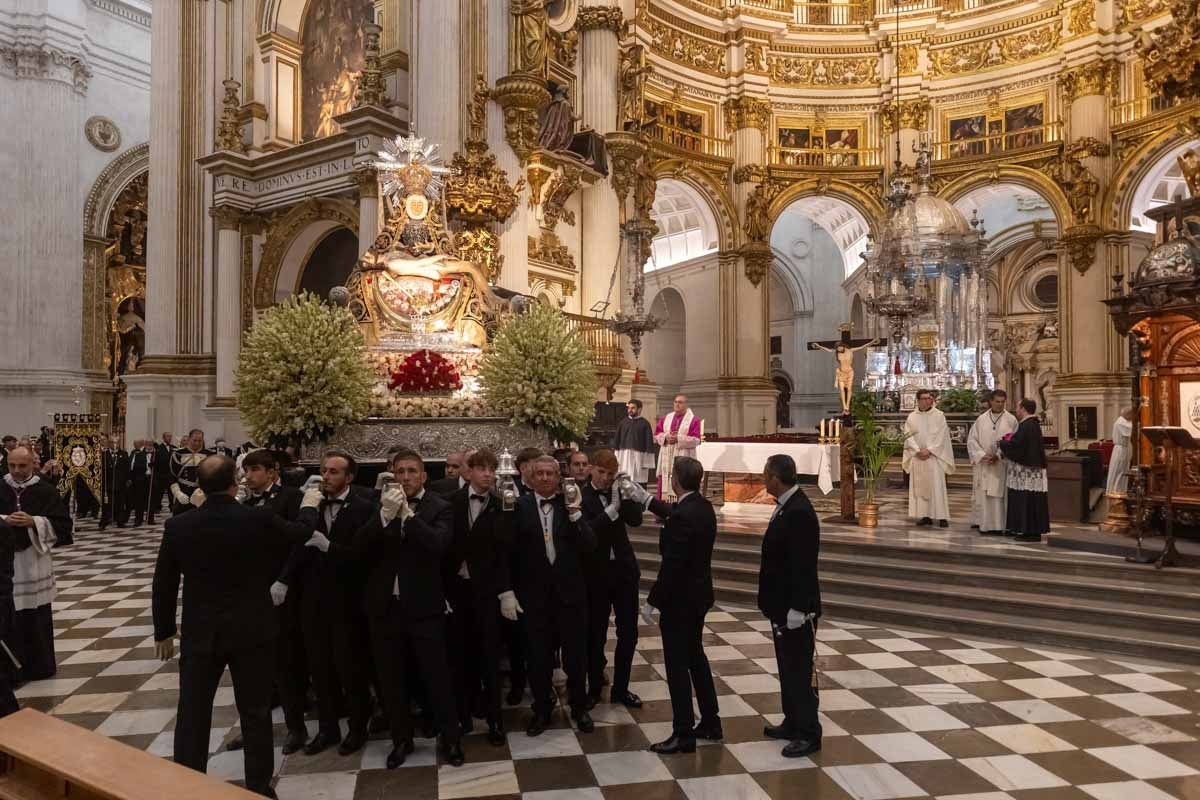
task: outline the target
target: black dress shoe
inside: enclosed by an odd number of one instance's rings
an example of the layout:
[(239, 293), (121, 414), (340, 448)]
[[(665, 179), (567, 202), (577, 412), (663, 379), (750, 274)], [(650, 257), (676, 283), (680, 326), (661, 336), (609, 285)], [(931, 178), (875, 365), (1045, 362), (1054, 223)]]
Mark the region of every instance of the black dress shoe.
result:
[(549, 714), (544, 715), (535, 713), (526, 730), (527, 736), (534, 737), (541, 735), (549, 726), (551, 722)]
[(921, 526), (927, 526), (932, 525), (932, 519), (929, 517), (922, 517), (917, 521), (916, 525)]
[(274, 789), (270, 787), (268, 787), (258, 794), (264, 797), (269, 798), (272, 800), (278, 800), (278, 796)]
[(642, 708), (643, 704), (642, 700), (634, 693), (627, 691), (620, 696), (614, 695), (610, 696), (610, 701), (614, 703), (620, 703), (628, 708)]
[(984, 536), (1002, 536), (1005, 532), (998, 530), (981, 530), (980, 533)]
[(973, 524), (969, 527), (973, 530), (979, 530), (980, 526), (977, 524)]
[(307, 732), (302, 729), (294, 731), (290, 731), (282, 748), (282, 755), (290, 755), (300, 750), (305, 747)]
[(505, 698), (507, 705), (512, 706), (520, 705), (524, 694), (523, 690), (510, 689)]
[(365, 745), (367, 738), (366, 731), (360, 732), (350, 732), (342, 741), (338, 748), (339, 754), (345, 756), (351, 755), (359, 750)]
[(239, 734), (229, 741), (226, 747), (226, 751), (235, 751), (242, 750), (244, 746), (244, 741), (243, 736)]
[(790, 728), (784, 725), (765, 725), (762, 733), (767, 737), (773, 739), (791, 741), (793, 737)]
[(938, 527), (943, 528), (947, 528), (948, 526), (948, 520), (943, 519), (939, 519), (941, 520), (938, 520)]
[(339, 743), (341, 740), (341, 736), (330, 736), (319, 732), (304, 746), (304, 753), (307, 755), (315, 755), (323, 751), (329, 747)]
[(592, 733), (594, 730), (594, 723), (587, 710), (581, 710), (572, 713), (571, 717), (576, 723), (579, 731), (583, 733)]
[(474, 732), (474, 721), (473, 717), (469, 716), (460, 720), (460, 735), (465, 736)]
[(659, 754), (692, 753), (696, 751), (696, 739), (689, 737), (682, 737), (678, 735), (673, 735), (668, 739), (650, 746), (650, 751)]
[(723, 731), (720, 721), (708, 721), (702, 720), (692, 729), (692, 737), (698, 739), (703, 739), (707, 741), (721, 741), (723, 738)]
[(494, 723), (489, 725), (489, 729), (487, 735), (487, 740), (490, 745), (497, 747), (503, 746), (506, 742), (506, 737), (504, 729), (499, 725)]
[(821, 744), (820, 740), (809, 740), (799, 739), (791, 742), (784, 747), (781, 754), (787, 758), (799, 758), (817, 752), (821, 749)]
[(414, 744), (411, 739), (399, 744), (394, 744), (393, 748), (387, 757), (386, 762), (387, 769), (395, 769), (404, 764), (408, 755), (414, 752)]
[(455, 740), (448, 743), (444, 743), (441, 749), (441, 755), (443, 760), (450, 765), (454, 767), (459, 767), (463, 765), (465, 761), (465, 754), (459, 740)]
[(594, 695), (590, 693), (586, 696), (584, 703), (583, 708), (589, 711), (595, 708), (598, 702), (600, 702), (600, 698), (598, 693)]
[(1021, 542), (1031, 543), (1040, 542), (1042, 538), (1040, 534), (1021, 534), (1014, 537), (1014, 541)]

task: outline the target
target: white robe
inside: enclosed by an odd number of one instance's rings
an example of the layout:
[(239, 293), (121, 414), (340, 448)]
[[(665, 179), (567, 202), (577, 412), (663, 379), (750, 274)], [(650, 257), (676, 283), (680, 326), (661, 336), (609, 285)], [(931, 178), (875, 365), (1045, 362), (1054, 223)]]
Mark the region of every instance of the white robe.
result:
[(1132, 422), (1119, 415), (1113, 427), (1112, 436), (1114, 447), (1111, 454), (1106, 489), (1107, 493), (1122, 494), (1127, 493), (1128, 472), (1131, 464), (1132, 448), (1131, 442)]
[[(910, 475), (909, 488), (909, 516), (918, 519), (927, 517), (936, 520), (949, 520), (949, 512), (946, 476), (955, 472), (954, 456), (949, 429), (944, 414), (935, 407), (926, 412), (915, 410), (908, 416), (904, 429), (912, 435), (905, 440), (902, 467)], [(917, 452), (922, 449), (930, 451), (932, 457), (923, 460), (916, 457)]]
[(988, 410), (981, 414), (972, 426), (967, 443), (968, 454), (973, 467), (973, 496), (971, 522), (978, 525), (981, 531), (1005, 531), (1007, 493), (1005, 481), (1006, 475), (1006, 463), (1003, 459), (991, 464), (986, 464), (981, 460), (987, 455), (999, 455), (998, 443), (1005, 435), (1015, 433), (1018, 423), (1015, 416), (1006, 410), (997, 417)]

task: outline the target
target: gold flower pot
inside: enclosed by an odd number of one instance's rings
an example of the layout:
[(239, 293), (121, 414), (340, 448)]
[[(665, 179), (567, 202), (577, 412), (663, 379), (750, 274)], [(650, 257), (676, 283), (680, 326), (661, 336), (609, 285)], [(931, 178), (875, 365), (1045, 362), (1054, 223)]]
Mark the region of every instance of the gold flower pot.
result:
[(858, 514), (858, 523), (860, 527), (873, 528), (878, 525), (878, 505), (875, 503), (864, 503)]

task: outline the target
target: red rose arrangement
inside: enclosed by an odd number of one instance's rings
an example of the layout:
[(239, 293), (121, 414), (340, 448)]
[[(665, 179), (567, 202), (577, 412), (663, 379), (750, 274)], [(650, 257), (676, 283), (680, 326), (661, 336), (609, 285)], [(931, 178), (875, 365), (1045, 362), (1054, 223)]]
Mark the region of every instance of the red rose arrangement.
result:
[(450, 392), (461, 389), (463, 385), (459, 374), (453, 363), (438, 353), (424, 349), (415, 352), (406, 357), (399, 367), (391, 376), (389, 388), (400, 392), (417, 394)]

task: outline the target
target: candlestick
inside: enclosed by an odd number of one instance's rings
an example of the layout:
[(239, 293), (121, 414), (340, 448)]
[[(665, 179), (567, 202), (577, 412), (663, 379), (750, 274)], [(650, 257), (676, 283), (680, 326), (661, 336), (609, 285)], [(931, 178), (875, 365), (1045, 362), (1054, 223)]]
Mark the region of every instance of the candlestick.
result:
[(824, 440), (825, 437), (825, 419), (821, 419), (819, 425), (819, 437)]

